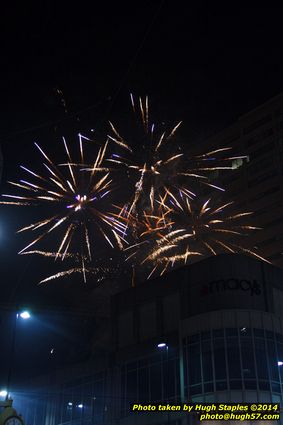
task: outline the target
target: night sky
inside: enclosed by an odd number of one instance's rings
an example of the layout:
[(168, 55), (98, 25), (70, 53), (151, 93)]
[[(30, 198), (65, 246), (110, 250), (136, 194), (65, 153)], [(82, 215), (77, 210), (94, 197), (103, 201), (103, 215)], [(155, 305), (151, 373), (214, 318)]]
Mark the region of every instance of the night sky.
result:
[[(283, 91), (282, 28), (282, 9), (269, 7), (241, 8), (228, 2), (226, 7), (196, 2), (196, 6), (190, 6), (185, 2), (153, 1), (133, 2), (129, 7), (128, 2), (99, 2), (99, 9), (84, 4), (49, 1), (32, 1), (17, 6), (10, 2), (1, 12), (1, 119), (0, 140), (3, 156), (2, 192), (7, 191), (5, 181), (19, 177), (18, 164), (33, 165), (39, 159), (32, 142), (37, 141), (51, 153), (57, 154), (59, 141), (64, 134), (73, 141), (79, 131), (86, 132), (93, 128), (100, 132), (108, 119), (127, 122), (130, 91), (140, 96), (147, 94), (158, 119), (172, 122), (185, 121), (180, 134), (188, 144), (192, 139), (204, 137), (232, 123), (242, 114)], [(2, 302), (47, 300), (49, 304), (53, 299), (54, 285), (48, 294), (36, 286), (40, 272), (38, 260), (34, 258), (18, 258), (17, 253), (23, 244), (21, 238), (15, 235), (16, 229), (27, 222), (30, 213), (15, 209), (0, 208), (0, 257)], [(57, 304), (64, 303), (64, 296), (58, 291)]]

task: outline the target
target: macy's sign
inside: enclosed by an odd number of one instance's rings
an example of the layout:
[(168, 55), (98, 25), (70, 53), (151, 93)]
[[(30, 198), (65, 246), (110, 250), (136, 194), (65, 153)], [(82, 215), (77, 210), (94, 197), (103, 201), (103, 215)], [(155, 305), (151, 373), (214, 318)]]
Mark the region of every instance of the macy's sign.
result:
[(228, 291), (242, 291), (251, 296), (256, 295), (261, 295), (261, 287), (259, 283), (255, 280), (242, 279), (232, 278), (227, 279), (221, 279), (209, 282), (209, 283), (202, 286), (201, 291), (201, 295), (204, 296), (209, 294), (213, 294), (222, 293)]

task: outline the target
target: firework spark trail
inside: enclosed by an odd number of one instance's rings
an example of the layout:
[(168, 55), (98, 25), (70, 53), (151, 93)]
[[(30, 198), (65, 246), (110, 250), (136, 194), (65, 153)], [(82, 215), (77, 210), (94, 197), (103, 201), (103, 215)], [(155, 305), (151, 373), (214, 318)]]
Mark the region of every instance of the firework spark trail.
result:
[[(121, 256), (113, 258), (108, 255), (107, 257), (100, 251), (92, 261), (88, 262), (86, 257), (81, 258), (80, 253), (72, 254), (68, 253), (67, 256), (68, 262), (75, 263), (64, 270), (60, 270), (41, 280), (39, 283), (42, 284), (55, 280), (66, 278), (72, 275), (78, 275), (86, 283), (89, 277), (94, 277), (96, 284), (100, 284), (103, 280), (117, 278), (121, 273), (121, 266), (124, 262), (120, 263), (121, 259)], [(49, 252), (33, 251), (29, 253), (32, 254), (45, 255), (43, 256), (54, 258), (57, 253)], [(94, 283), (93, 279), (91, 283)]]
[[(88, 139), (79, 134), (79, 151), (80, 159), (79, 163), (73, 161), (65, 139), (63, 141), (68, 163), (56, 165), (37, 143), (34, 143), (44, 159), (43, 165), (47, 171), (47, 176), (35, 172), (26, 167), (21, 166), (22, 170), (34, 178), (35, 183), (20, 179), (20, 183), (8, 182), (14, 186), (28, 192), (26, 196), (3, 194), (2, 198), (9, 198), (0, 202), (0, 204), (38, 206), (44, 205), (56, 210), (56, 214), (37, 222), (21, 228), (18, 232), (30, 231), (35, 232), (40, 229), (44, 229), (42, 233), (38, 235), (18, 253), (22, 254), (35, 253), (40, 255), (63, 259), (72, 257), (72, 252), (80, 250), (81, 268), (85, 280), (87, 267), (87, 263), (91, 262), (94, 245), (94, 239), (99, 233), (112, 247), (117, 244), (121, 249), (125, 240), (126, 228), (124, 223), (109, 213), (105, 213), (102, 199), (110, 193), (112, 181), (109, 177), (109, 169), (102, 166), (106, 151), (107, 144), (100, 148), (91, 168), (91, 173), (85, 173), (80, 170), (85, 160), (83, 141)], [(60, 229), (59, 247), (52, 252), (41, 250), (30, 251), (29, 248), (37, 244), (49, 234)], [(74, 271), (78, 272), (78, 268), (73, 268)]]
[[(124, 229), (129, 227), (128, 237), (132, 236), (135, 241), (139, 240), (138, 243), (131, 244), (131, 247), (139, 245), (143, 243), (142, 240), (143, 237), (148, 235), (155, 236), (156, 233), (160, 237), (163, 230), (167, 231), (168, 227), (174, 222), (171, 223), (168, 217), (170, 212), (170, 208), (166, 209), (161, 205), (156, 202), (155, 201), (152, 209), (149, 214), (144, 210), (142, 214), (138, 219), (136, 215), (131, 213), (131, 209), (132, 205), (125, 205), (121, 207), (116, 205), (112, 205), (119, 211), (116, 213), (112, 213), (113, 217), (118, 219), (123, 222)], [(125, 249), (126, 251), (129, 247)]]
[[(148, 278), (158, 271), (161, 275), (165, 273), (169, 266), (173, 267), (178, 263), (186, 263), (198, 256), (216, 255), (221, 252), (237, 253), (242, 252), (262, 260), (267, 261), (254, 251), (244, 248), (233, 240), (258, 228), (242, 222), (250, 216), (252, 212), (228, 213), (234, 202), (228, 202), (215, 206), (210, 198), (201, 203), (199, 186), (204, 185), (223, 192), (223, 188), (210, 182), (211, 172), (233, 169), (233, 160), (245, 160), (246, 156), (231, 155), (232, 147), (225, 147), (194, 155), (185, 155), (176, 142), (175, 136), (181, 124), (181, 120), (169, 131), (150, 122), (148, 97), (135, 99), (131, 94), (131, 103), (136, 120), (129, 136), (125, 137), (113, 123), (109, 121), (110, 129), (106, 143), (100, 147), (94, 160), (90, 163), (86, 162), (84, 143), (92, 141), (79, 133), (78, 148), (78, 161), (73, 160), (70, 150), (64, 137), (63, 142), (67, 162), (56, 164), (36, 142), (35, 145), (42, 156), (45, 174), (38, 173), (24, 166), (20, 167), (29, 177), (18, 182), (7, 182), (15, 188), (25, 192), (27, 196), (4, 194), (0, 204), (23, 206), (45, 206), (54, 210), (51, 216), (21, 228), (18, 232), (30, 231), (34, 233), (34, 239), (21, 250), (20, 254), (35, 254), (62, 260), (70, 260), (80, 264), (42, 280), (42, 283), (74, 273), (81, 274), (85, 283), (88, 274), (97, 274), (98, 268), (92, 266), (95, 259), (93, 252), (96, 239), (100, 236), (112, 249), (115, 245), (127, 255), (127, 260), (133, 260), (134, 276), (136, 272), (135, 267), (151, 268)], [(123, 207), (114, 206), (117, 212), (105, 212), (104, 200), (112, 191), (114, 176), (120, 169), (127, 178), (127, 186), (131, 192), (127, 199), (122, 200)], [(50, 233), (54, 236), (58, 234), (55, 251), (30, 248), (41, 243)], [(106, 158), (107, 146), (114, 145), (122, 154), (114, 152)]]
[[(163, 202), (159, 203), (155, 202), (154, 208), (149, 215), (144, 210), (142, 218), (138, 220), (135, 215), (127, 215), (127, 207), (122, 207), (117, 214), (118, 217), (122, 217), (130, 228), (134, 228), (136, 233), (134, 239), (139, 241), (132, 244), (124, 250), (127, 254), (126, 261), (132, 260), (133, 264), (140, 264), (141, 266), (149, 262), (153, 264), (153, 269), (148, 277), (152, 275), (155, 270), (159, 268), (160, 260), (166, 253), (176, 247), (180, 241), (192, 236), (182, 229), (170, 231), (170, 227), (175, 223), (170, 218), (171, 208), (164, 208)], [(162, 269), (160, 273), (164, 270), (164, 263)]]
[[(248, 232), (259, 229), (258, 227), (242, 223), (241, 219), (250, 216), (253, 212), (229, 213), (229, 209), (233, 204), (233, 202), (225, 203), (217, 207), (211, 206), (211, 198), (200, 204), (196, 199), (192, 200), (181, 192), (177, 198), (167, 190), (167, 196), (158, 202), (164, 209), (170, 211), (170, 227), (172, 231), (166, 235), (162, 235), (156, 242), (154, 246), (143, 262), (152, 262), (154, 266), (161, 264), (165, 264), (166, 270), (170, 262), (172, 266), (177, 262), (183, 261), (185, 265), (190, 256), (201, 255), (205, 257), (209, 255), (216, 255), (222, 252), (238, 253), (243, 252), (262, 260), (267, 261), (253, 249), (248, 250), (239, 243), (235, 243), (233, 237), (246, 237)], [(175, 232), (179, 232), (179, 236), (175, 236)]]
[[(148, 97), (135, 99), (131, 93), (131, 104), (136, 119), (130, 135), (125, 138), (114, 124), (110, 122), (110, 133), (107, 138), (127, 153), (125, 156), (120, 154), (114, 154), (106, 160), (119, 168), (126, 171), (132, 188), (131, 206), (128, 210), (128, 214), (142, 214), (145, 204), (149, 210), (153, 208), (154, 199), (164, 195), (168, 189), (175, 194), (181, 189), (190, 191), (194, 195), (194, 188), (197, 184), (202, 184), (216, 190), (225, 191), (222, 187), (210, 181), (208, 175), (212, 171), (233, 169), (232, 160), (246, 158), (246, 156), (234, 156), (227, 154), (233, 149), (229, 146), (193, 156), (184, 155), (174, 140), (175, 135), (182, 122), (179, 122), (168, 132), (149, 122), (149, 106)], [(131, 140), (130, 144), (127, 139)]]
[[(143, 197), (147, 197), (149, 191), (149, 202), (152, 209), (156, 191), (159, 193), (154, 181), (155, 177), (163, 176), (162, 166), (169, 168), (173, 162), (180, 158), (183, 154), (168, 154), (165, 159), (159, 158), (161, 146), (171, 138), (181, 123), (180, 121), (171, 131), (168, 136), (164, 131), (155, 141), (154, 123), (151, 127), (149, 141), (139, 143), (139, 150), (141, 147), (142, 155), (137, 155), (135, 149), (131, 148), (111, 122), (110, 123), (112, 134), (108, 135), (109, 139), (132, 154), (136, 155), (136, 158), (128, 159), (118, 155), (108, 159), (109, 162), (125, 167), (133, 172), (134, 176), (134, 193), (128, 213), (131, 214), (136, 211), (139, 200)], [(144, 134), (148, 136), (149, 130), (149, 116), (148, 97), (143, 100), (140, 96), (136, 107), (134, 98), (131, 94), (131, 101), (134, 112), (138, 111), (142, 125)], [(137, 144), (140, 141), (136, 140)]]
[[(26, 251), (21, 254), (24, 255), (38, 255), (46, 257), (54, 258), (55, 260), (56, 256), (63, 259), (63, 254), (59, 254), (56, 252), (41, 251), (39, 250), (34, 250), (32, 251)], [(68, 253), (66, 255), (67, 258), (74, 258), (75, 256), (74, 254)]]
[(137, 228), (137, 241), (125, 249), (128, 254), (127, 260), (146, 267), (150, 270), (147, 279), (157, 272), (161, 275), (167, 271), (169, 266), (173, 267), (181, 263), (186, 264), (201, 256), (205, 257), (219, 254), (223, 252), (238, 253), (245, 253), (262, 260), (266, 260), (253, 249), (248, 250), (233, 239), (247, 236), (250, 232), (259, 228), (243, 222), (252, 215), (252, 212), (232, 212), (233, 201), (214, 205), (210, 199), (203, 202), (181, 189), (177, 196), (167, 189), (166, 194), (155, 201), (155, 209), (148, 215), (144, 210), (142, 220), (138, 220), (125, 214), (126, 208), (122, 208), (117, 216), (122, 215), (129, 220), (128, 226)]
[(86, 274), (97, 274), (99, 271), (101, 274), (101, 268), (97, 269), (85, 268), (84, 265), (82, 267), (78, 267), (69, 269), (61, 272), (59, 272), (46, 278), (41, 280), (39, 283), (41, 284), (49, 282), (49, 281), (57, 279), (66, 277), (76, 273), (78, 274), (82, 274), (84, 279), (84, 282), (86, 282)]

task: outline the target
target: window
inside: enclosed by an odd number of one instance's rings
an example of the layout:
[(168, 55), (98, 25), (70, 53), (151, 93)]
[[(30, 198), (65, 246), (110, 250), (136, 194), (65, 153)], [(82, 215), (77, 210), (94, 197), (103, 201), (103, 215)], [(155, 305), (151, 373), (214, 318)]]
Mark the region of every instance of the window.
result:
[(226, 328), (226, 336), (236, 336), (237, 338), (238, 334), (238, 329), (236, 328)]
[(129, 404), (136, 402), (150, 402), (154, 403), (171, 399), (175, 402), (180, 399), (180, 376), (178, 351), (169, 347), (169, 351), (163, 353), (158, 351), (157, 355), (152, 356), (129, 363), (125, 365), (121, 366), (121, 399), (120, 404), (121, 416), (129, 416)]
[[(277, 350), (278, 356), (277, 361), (283, 361), (283, 344), (281, 343), (277, 343)], [(283, 385), (283, 365), (281, 366), (279, 366), (279, 370), (281, 382)]]
[(197, 343), (189, 346), (188, 353), (188, 359), (189, 365), (188, 369), (189, 375), (189, 384), (192, 385), (196, 384), (201, 382), (201, 373), (200, 352), (200, 345), (201, 344)]
[(212, 333), (214, 338), (220, 337), (224, 337), (224, 329), (214, 329)]
[(161, 364), (159, 363), (160, 364), (151, 365), (150, 368), (150, 399), (152, 402), (156, 402), (161, 400), (162, 398), (162, 392), (161, 371)]
[(257, 373), (259, 380), (267, 380), (268, 378), (268, 367), (266, 354), (265, 347), (265, 343), (264, 339), (255, 338), (255, 355), (256, 359)]
[(278, 359), (277, 359), (275, 343), (273, 340), (267, 340), (267, 344), (268, 360), (270, 375), (271, 380), (275, 381), (279, 381), (278, 366)]
[(178, 361), (179, 360), (173, 359), (169, 359), (167, 363), (166, 361), (164, 365), (163, 375), (164, 383), (163, 382), (164, 388), (164, 396), (165, 400), (174, 398), (178, 391), (176, 387), (177, 382), (176, 377), (178, 376), (178, 372), (177, 370), (179, 366)]
[(253, 350), (252, 341), (250, 337), (243, 338), (242, 336), (241, 341), (241, 350), (242, 360), (243, 374), (244, 378), (255, 378), (255, 362), (253, 354)]
[(134, 331), (133, 312), (131, 311), (124, 311), (120, 316), (118, 322), (119, 345), (122, 346), (129, 345), (127, 344), (133, 343), (134, 337)]
[(240, 380), (230, 380), (230, 389), (242, 389), (242, 381)]
[(262, 329), (254, 329), (253, 332), (254, 332), (254, 336), (257, 337), (264, 338), (264, 330)]
[(212, 392), (214, 391), (214, 387), (213, 382), (209, 382), (211, 383), (205, 383), (204, 386), (204, 393), (208, 392)]
[(229, 376), (230, 380), (238, 379), (241, 378), (241, 371), (240, 356), (240, 352), (238, 338), (236, 337), (228, 337), (227, 340), (227, 350), (228, 364)]
[(203, 341), (206, 340), (210, 339), (211, 337), (210, 331), (205, 331), (207, 332), (201, 332), (201, 338)]
[(211, 353), (212, 353), (211, 345), (211, 341), (210, 340), (208, 341), (202, 342), (202, 359), (203, 377), (203, 381), (205, 382), (212, 381), (213, 379), (212, 357)]
[[(207, 338), (210, 333), (203, 335), (201, 342), (190, 344), (186, 347), (189, 349), (187, 359), (185, 357), (185, 370), (188, 370), (189, 378), (189, 396), (217, 391), (225, 391), (228, 387), (231, 390), (241, 390), (239, 389), (270, 391), (277, 393), (283, 384), (283, 366), (278, 366), (278, 361), (283, 361), (283, 335), (257, 328), (254, 329), (248, 328), (226, 328), (225, 331), (226, 338), (222, 337), (223, 333), (223, 329), (213, 331), (214, 337)], [(198, 338), (194, 334), (194, 339)]]
[(263, 391), (270, 391), (270, 385), (268, 381), (259, 381), (259, 389)]
[(139, 402), (144, 402), (148, 401), (149, 387), (149, 369), (147, 368), (142, 368), (138, 370), (138, 398)]
[(127, 387), (127, 398), (126, 396), (127, 402), (128, 404), (133, 403), (137, 400), (137, 370), (132, 370), (127, 373), (126, 389)]
[(216, 381), (216, 390), (218, 391), (222, 391), (227, 389), (227, 382), (225, 381)]
[(245, 379), (244, 384), (245, 389), (250, 390), (257, 389), (257, 385), (256, 380), (246, 380)]
[(225, 353), (224, 338), (218, 338), (213, 341), (214, 351), (214, 361), (215, 375), (215, 379), (218, 380), (225, 379), (226, 377), (226, 366)]
[(151, 338), (156, 335), (156, 304), (153, 302), (142, 304), (139, 309), (140, 319), (140, 335), (141, 339), (144, 339)]

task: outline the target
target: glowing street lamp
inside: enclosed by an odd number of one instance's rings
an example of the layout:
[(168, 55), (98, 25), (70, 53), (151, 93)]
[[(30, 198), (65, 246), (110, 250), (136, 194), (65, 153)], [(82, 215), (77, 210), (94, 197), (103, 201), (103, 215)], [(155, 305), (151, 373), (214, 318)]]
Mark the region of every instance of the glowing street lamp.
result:
[(157, 347), (158, 348), (168, 348), (167, 344), (164, 342), (162, 342), (158, 344)]
[(17, 324), (19, 318), (26, 320), (30, 318), (31, 316), (28, 310), (17, 311), (15, 318), (12, 333), (12, 341), (10, 357), (7, 381), (7, 390), (6, 399), (9, 399), (10, 384), (11, 380), (12, 370), (13, 361), (15, 349), (16, 340)]
[[(168, 349), (169, 349), (168, 345), (164, 340), (157, 344), (157, 348), (161, 351), (161, 364), (162, 374), (166, 373), (165, 374), (165, 380), (164, 384), (163, 394), (165, 394), (167, 399), (167, 403), (169, 402), (169, 398), (168, 394), (169, 388), (169, 359), (168, 355), (169, 355)], [(170, 421), (170, 414), (168, 410), (167, 415), (167, 422), (169, 425)], [(166, 365), (164, 368), (164, 350), (166, 353)]]
[(30, 311), (21, 311), (23, 312), (19, 313), (19, 315), (22, 319), (26, 320), (30, 318), (31, 316), (29, 312)]

